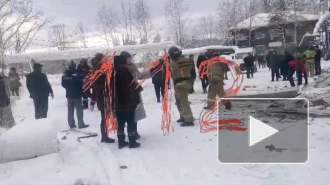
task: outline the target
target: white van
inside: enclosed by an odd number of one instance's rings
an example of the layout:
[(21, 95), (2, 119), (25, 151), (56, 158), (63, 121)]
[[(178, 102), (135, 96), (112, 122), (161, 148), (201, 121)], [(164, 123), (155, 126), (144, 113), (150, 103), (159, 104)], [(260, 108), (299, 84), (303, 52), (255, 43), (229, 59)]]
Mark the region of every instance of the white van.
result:
[[(235, 54), (233, 55), (232, 56), (232, 60), (239, 65), (242, 71), (245, 71), (246, 69), (244, 62), (244, 58), (248, 56), (249, 54), (253, 54), (251, 55), (255, 56), (255, 49), (251, 47), (252, 48), (239, 48), (235, 50)], [(257, 61), (255, 61), (254, 68), (254, 72), (257, 72), (257, 64), (256, 66)]]

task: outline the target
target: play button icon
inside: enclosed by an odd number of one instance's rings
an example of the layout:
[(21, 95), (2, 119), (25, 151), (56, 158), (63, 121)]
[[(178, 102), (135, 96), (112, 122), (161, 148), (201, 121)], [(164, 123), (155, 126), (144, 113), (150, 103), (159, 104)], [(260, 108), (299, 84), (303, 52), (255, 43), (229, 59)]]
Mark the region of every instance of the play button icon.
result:
[[(218, 117), (222, 120), (226, 120), (226, 124), (229, 125), (227, 129), (218, 129), (218, 161), (222, 164), (254, 164), (258, 163), (263, 164), (305, 164), (308, 160), (308, 111), (303, 114), (298, 112), (304, 109), (305, 105), (309, 105), (309, 102), (303, 99), (258, 99), (254, 98), (250, 99), (236, 98), (238, 99), (231, 99), (233, 109), (227, 112), (222, 106), (218, 111)], [(240, 120), (240, 127), (244, 127), (246, 131), (229, 129), (229, 126), (238, 124), (232, 119)]]
[(266, 124), (261, 121), (254, 118), (255, 117), (250, 116), (250, 121), (249, 140), (249, 145), (250, 147), (275, 134), (278, 133), (278, 130)]

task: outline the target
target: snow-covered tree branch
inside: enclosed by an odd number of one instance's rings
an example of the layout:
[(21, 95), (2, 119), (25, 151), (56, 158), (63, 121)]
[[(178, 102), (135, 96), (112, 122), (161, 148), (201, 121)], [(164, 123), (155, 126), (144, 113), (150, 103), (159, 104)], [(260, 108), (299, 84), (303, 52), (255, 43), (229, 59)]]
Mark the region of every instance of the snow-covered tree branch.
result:
[(118, 36), (119, 20), (119, 16), (117, 12), (115, 10), (102, 6), (98, 11), (97, 15), (98, 17), (99, 24), (98, 31), (98, 35), (103, 39), (106, 41), (108, 47), (112, 46), (110, 45), (111, 43), (115, 46), (116, 46), (120, 45), (120, 41)]
[(45, 17), (43, 11), (36, 11), (33, 7), (32, 1), (28, 0), (1, 0), (0, 3), (0, 55), (3, 56), (8, 49), (14, 46), (16, 53), (24, 52), (31, 43), (36, 34), (51, 22), (53, 18)]
[(188, 7), (185, 5), (184, 0), (167, 0), (165, 6), (165, 15), (168, 25), (169, 33), (173, 36), (176, 43), (181, 46), (184, 46), (186, 38), (187, 26), (187, 19), (188, 21), (187, 15)]
[(75, 36), (75, 40), (82, 44), (83, 47), (86, 48), (88, 47), (87, 42), (87, 37), (88, 39), (87, 33), (88, 35), (88, 29), (83, 23), (79, 22), (76, 27), (75, 33), (74, 38)]
[(144, 0), (138, 0), (135, 2), (134, 17), (134, 23), (140, 38), (140, 44), (145, 44), (149, 42), (151, 32), (153, 27), (152, 23), (152, 19), (150, 14), (150, 10), (148, 6)]

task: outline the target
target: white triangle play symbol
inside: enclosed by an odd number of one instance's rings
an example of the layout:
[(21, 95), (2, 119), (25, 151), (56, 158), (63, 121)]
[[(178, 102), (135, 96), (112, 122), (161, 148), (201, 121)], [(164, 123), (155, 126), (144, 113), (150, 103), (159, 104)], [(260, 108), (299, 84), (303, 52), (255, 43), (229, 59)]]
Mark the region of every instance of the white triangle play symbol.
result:
[(250, 115), (250, 120), (249, 139), (249, 146), (252, 146), (269, 137), (273, 135), (278, 132), (278, 130), (258, 120), (251, 116)]

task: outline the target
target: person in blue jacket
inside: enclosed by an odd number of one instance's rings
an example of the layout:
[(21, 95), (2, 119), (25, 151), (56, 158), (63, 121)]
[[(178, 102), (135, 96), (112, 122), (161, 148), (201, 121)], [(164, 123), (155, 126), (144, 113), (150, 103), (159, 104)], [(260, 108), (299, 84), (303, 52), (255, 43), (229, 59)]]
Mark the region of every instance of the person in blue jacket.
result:
[(64, 73), (62, 77), (62, 85), (66, 90), (66, 94), (68, 105), (68, 123), (71, 129), (76, 128), (74, 116), (74, 111), (76, 108), (76, 112), (78, 120), (78, 128), (81, 129), (86, 128), (90, 125), (85, 125), (83, 118), (83, 105), (82, 101), (83, 91), (83, 77), (76, 69), (76, 64), (72, 61), (69, 65), (69, 67)]

